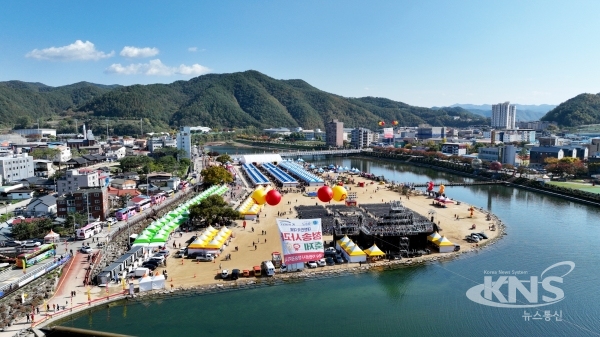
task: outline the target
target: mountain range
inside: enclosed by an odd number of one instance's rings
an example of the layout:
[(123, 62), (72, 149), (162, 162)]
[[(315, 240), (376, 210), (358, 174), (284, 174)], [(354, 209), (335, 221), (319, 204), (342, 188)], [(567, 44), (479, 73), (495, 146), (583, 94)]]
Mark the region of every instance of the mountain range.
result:
[[(0, 82), (0, 123), (5, 127), (13, 127), (20, 120), (27, 119), (29, 126), (40, 120), (40, 126), (53, 119), (55, 124), (62, 117), (72, 116), (80, 120), (87, 120), (94, 128), (105, 127), (107, 118), (111, 121), (116, 134), (141, 129), (140, 119), (145, 132), (168, 130), (183, 125), (201, 125), (216, 128), (257, 128), (280, 127), (324, 128), (326, 122), (332, 119), (339, 119), (348, 127), (365, 127), (377, 130), (380, 120), (389, 125), (396, 120), (400, 126), (415, 126), (422, 124), (437, 126), (464, 127), (474, 125), (490, 125), (491, 105), (456, 104), (450, 107), (432, 108), (418, 107), (384, 98), (374, 97), (350, 98), (324, 92), (299, 79), (281, 80), (272, 78), (257, 71), (249, 71), (226, 74), (210, 74), (197, 77), (187, 81), (178, 81), (168, 84), (133, 85), (129, 86), (111, 85), (102, 85), (85, 82), (56, 87), (35, 83), (16, 81)], [(549, 105), (517, 105), (517, 120), (552, 120), (563, 126), (600, 123), (600, 94), (581, 94), (557, 106)], [(62, 118), (61, 123), (65, 126), (70, 120)]]
[(374, 97), (348, 98), (322, 91), (301, 80), (277, 80), (253, 70), (238, 73), (205, 75), (186, 81), (178, 81), (168, 84), (135, 85), (127, 86), (106, 86), (83, 82), (63, 87), (51, 87), (38, 83), (29, 83), (14, 81), (0, 83), (0, 116), (5, 124), (14, 124), (18, 116), (29, 116), (33, 119), (55, 115), (67, 110), (82, 114), (87, 118), (98, 121), (111, 120), (143, 120), (150, 125), (144, 128), (145, 132), (187, 125), (201, 125), (216, 128), (230, 127), (240, 128), (252, 126), (257, 128), (280, 127), (324, 128), (326, 120), (337, 119), (349, 127), (367, 127), (376, 130), (378, 122), (383, 121), (388, 125), (397, 120), (401, 126), (416, 126), (420, 124), (455, 126), (482, 125), (489, 124), (485, 117), (474, 114), (460, 107), (449, 107), (438, 109), (417, 107), (387, 99)]

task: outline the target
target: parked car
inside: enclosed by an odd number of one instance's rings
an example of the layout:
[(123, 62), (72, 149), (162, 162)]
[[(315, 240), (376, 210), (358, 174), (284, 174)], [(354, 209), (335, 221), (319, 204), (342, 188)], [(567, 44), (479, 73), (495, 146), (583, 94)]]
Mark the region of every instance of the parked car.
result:
[(335, 258), (335, 257), (337, 254), (338, 253), (334, 250), (335, 251), (325, 251), (324, 256), (326, 257), (330, 257)]
[(214, 256), (210, 253), (208, 253), (204, 255), (198, 255), (195, 257), (196, 261), (203, 261), (212, 262), (214, 258)]
[(159, 264), (159, 262), (157, 261), (150, 260), (145, 262), (142, 265), (142, 267), (147, 268), (151, 270), (153, 270), (157, 268)]
[(20, 244), (22, 243), (11, 240), (7, 240), (9, 241), (4, 241), (2, 242), (2, 246), (9, 247), (18, 247), (22, 245)]
[(227, 269), (223, 269), (221, 272), (221, 274), (220, 274), (222, 279), (225, 279), (229, 277), (229, 271)]
[(323, 258), (317, 261), (316, 262), (319, 267), (323, 267), (327, 265), (326, 264), (325, 258)]
[(243, 277), (250, 277), (250, 270), (243, 270)]
[(183, 258), (186, 254), (187, 256), (187, 248), (181, 248), (183, 249), (179, 249), (174, 255), (174, 257), (179, 258)]
[(342, 264), (346, 262), (344, 258), (340, 255), (336, 255), (335, 259), (335, 263), (338, 264)]
[(327, 257), (326, 259), (325, 257), (326, 265), (331, 266), (335, 265), (335, 262), (333, 258), (331, 257)]
[(317, 264), (316, 261), (310, 261), (308, 262), (307, 263), (307, 267), (310, 268), (317, 268)]
[(480, 233), (474, 233), (477, 235), (481, 238), (484, 239), (488, 239), (488, 236), (482, 232)]
[(87, 246), (83, 246), (80, 248), (80, 252), (88, 254), (91, 254), (93, 250), (91, 247)]
[(164, 250), (162, 250), (157, 253), (158, 254), (165, 255), (163, 256), (168, 257), (170, 253), (170, 251), (166, 249)]
[(237, 280), (239, 278), (240, 270), (238, 269), (233, 269), (231, 273), (231, 280)]
[(165, 257), (163, 254), (158, 253), (154, 254), (151, 258), (152, 259), (160, 260), (161, 262), (164, 261)]
[(480, 242), (480, 240), (478, 236), (474, 235), (470, 235), (466, 237), (466, 239), (467, 241), (472, 243), (476, 243)]
[(41, 245), (41, 243), (36, 241), (30, 240), (26, 241), (21, 243), (22, 247), (30, 248), (37, 247)]
[(141, 266), (148, 269), (151, 271), (154, 271), (159, 266), (156, 264), (149, 263), (145, 263)]
[(335, 248), (336, 247), (329, 247), (325, 249), (325, 253), (330, 252), (337, 253), (337, 252)]

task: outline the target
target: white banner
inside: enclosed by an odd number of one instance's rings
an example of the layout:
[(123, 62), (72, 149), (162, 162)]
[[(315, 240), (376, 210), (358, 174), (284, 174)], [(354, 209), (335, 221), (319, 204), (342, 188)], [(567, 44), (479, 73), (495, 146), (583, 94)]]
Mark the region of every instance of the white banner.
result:
[(277, 219), (278, 228), (279, 228), (283, 254), (284, 263), (288, 265), (298, 263), (318, 260), (324, 257), (324, 249), (323, 245), (321, 219)]
[(393, 138), (393, 128), (385, 128), (383, 129), (384, 133), (384, 137), (385, 139), (389, 139)]

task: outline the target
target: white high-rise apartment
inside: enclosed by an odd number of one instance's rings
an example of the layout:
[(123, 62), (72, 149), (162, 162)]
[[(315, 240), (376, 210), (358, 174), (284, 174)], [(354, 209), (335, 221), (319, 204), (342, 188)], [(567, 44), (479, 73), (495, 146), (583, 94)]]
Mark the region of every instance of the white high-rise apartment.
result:
[(493, 128), (504, 129), (515, 129), (516, 119), (516, 105), (511, 105), (508, 101), (506, 102), (492, 105), (491, 125)]
[(180, 127), (180, 130), (178, 134), (177, 132), (177, 148), (180, 149), (184, 150), (186, 153), (185, 157), (189, 159), (191, 158), (191, 128), (188, 126), (182, 126), (184, 127)]

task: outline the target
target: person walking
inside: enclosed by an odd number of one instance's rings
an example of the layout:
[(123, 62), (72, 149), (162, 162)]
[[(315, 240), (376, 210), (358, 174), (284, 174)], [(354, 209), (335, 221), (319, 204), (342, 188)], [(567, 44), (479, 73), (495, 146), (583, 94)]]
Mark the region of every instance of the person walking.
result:
[(26, 316), (27, 322), (30, 322), (30, 314), (28, 313), (26, 313)]

